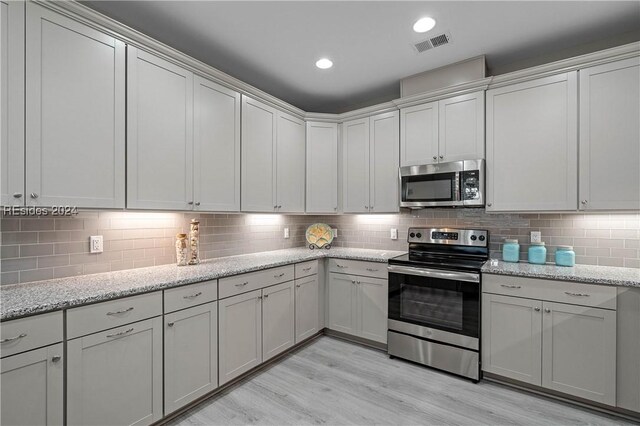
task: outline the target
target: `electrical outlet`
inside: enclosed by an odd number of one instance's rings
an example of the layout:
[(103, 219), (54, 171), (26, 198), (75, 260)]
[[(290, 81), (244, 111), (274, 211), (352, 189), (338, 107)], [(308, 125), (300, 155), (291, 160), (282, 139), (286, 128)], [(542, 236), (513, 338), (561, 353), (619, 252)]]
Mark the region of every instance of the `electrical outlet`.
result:
[(335, 238), (339, 237), (338, 236), (338, 230), (337, 228), (333, 228), (332, 231), (334, 239)]
[(97, 236), (90, 236), (90, 253), (102, 253), (103, 251), (103, 238), (102, 234)]
[(284, 230), (284, 237), (285, 239), (289, 239), (290, 237), (290, 231), (288, 227), (285, 227)]
[(539, 231), (531, 231), (530, 235), (530, 239), (531, 243), (533, 243), (542, 242), (541, 237), (541, 232)]
[(390, 238), (393, 240), (397, 240), (398, 238), (398, 232), (397, 228), (391, 228), (390, 231)]

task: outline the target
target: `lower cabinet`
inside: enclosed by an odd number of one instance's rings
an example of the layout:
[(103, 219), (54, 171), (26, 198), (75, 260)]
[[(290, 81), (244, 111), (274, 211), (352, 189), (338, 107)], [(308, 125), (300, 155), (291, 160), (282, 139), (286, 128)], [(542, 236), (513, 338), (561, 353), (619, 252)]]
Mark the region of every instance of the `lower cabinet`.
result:
[(294, 345), (295, 340), (294, 325), (295, 312), (294, 307), (294, 280), (284, 283), (263, 289), (262, 310), (262, 360), (263, 362), (281, 353)]
[(72, 425), (146, 425), (163, 418), (162, 401), (163, 384), (162, 365), (162, 320), (160, 316), (70, 340), (67, 344), (67, 424)]
[(318, 275), (314, 275), (307, 277), (295, 280), (295, 342), (296, 344), (318, 333), (320, 329), (319, 318), (319, 286)]
[(63, 418), (64, 372), (63, 343), (53, 345), (0, 359), (0, 396), (1, 400), (0, 425), (63, 425)]
[(606, 309), (484, 293), (482, 302), (483, 370), (506, 377), (612, 406), (616, 405), (616, 310)]
[(217, 302), (201, 305), (164, 315), (164, 413), (168, 414), (213, 390), (218, 387), (218, 317)]

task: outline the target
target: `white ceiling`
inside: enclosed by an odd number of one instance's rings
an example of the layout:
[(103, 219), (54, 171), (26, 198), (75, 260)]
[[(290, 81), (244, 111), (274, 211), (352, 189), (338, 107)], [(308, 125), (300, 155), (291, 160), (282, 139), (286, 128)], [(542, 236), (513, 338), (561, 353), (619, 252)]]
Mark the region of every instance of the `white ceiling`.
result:
[[(613, 37), (623, 33), (635, 38), (640, 32), (640, 1), (534, 1), (305, 1), (293, 2), (257, 1), (83, 1), (89, 6), (198, 59), (307, 111), (322, 112), (339, 112), (399, 97), (399, 80), (404, 77), (486, 53), (488, 66), (495, 69), (532, 58)], [(420, 54), (413, 51), (412, 44), (446, 31), (451, 33), (451, 44)], [(436, 27), (425, 35), (412, 32), (413, 22), (423, 15), (437, 19)], [(319, 70), (313, 64), (321, 56), (332, 58), (335, 66), (329, 70)]]

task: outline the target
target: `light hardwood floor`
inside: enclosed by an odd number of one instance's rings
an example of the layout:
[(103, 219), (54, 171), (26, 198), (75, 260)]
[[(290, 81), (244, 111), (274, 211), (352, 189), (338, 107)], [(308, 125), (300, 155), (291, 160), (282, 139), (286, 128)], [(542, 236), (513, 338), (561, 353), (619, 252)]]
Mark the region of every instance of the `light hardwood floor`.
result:
[(204, 402), (173, 421), (170, 425), (304, 425), (308, 424), (347, 425), (401, 424), (408, 425), (609, 425), (631, 424), (620, 419), (484, 381), (476, 384), (466, 380), (407, 362), (389, 358), (386, 353), (326, 336), (320, 338), (260, 373), (242, 382), (212, 399)]

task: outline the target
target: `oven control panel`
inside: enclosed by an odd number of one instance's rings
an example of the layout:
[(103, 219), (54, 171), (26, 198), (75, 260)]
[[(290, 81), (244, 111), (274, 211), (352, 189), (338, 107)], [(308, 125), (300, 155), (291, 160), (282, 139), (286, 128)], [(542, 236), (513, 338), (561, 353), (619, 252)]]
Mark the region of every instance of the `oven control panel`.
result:
[(442, 244), (458, 245), (484, 247), (488, 247), (488, 231), (484, 230), (458, 229), (444, 228), (409, 228), (408, 235), (408, 243)]

